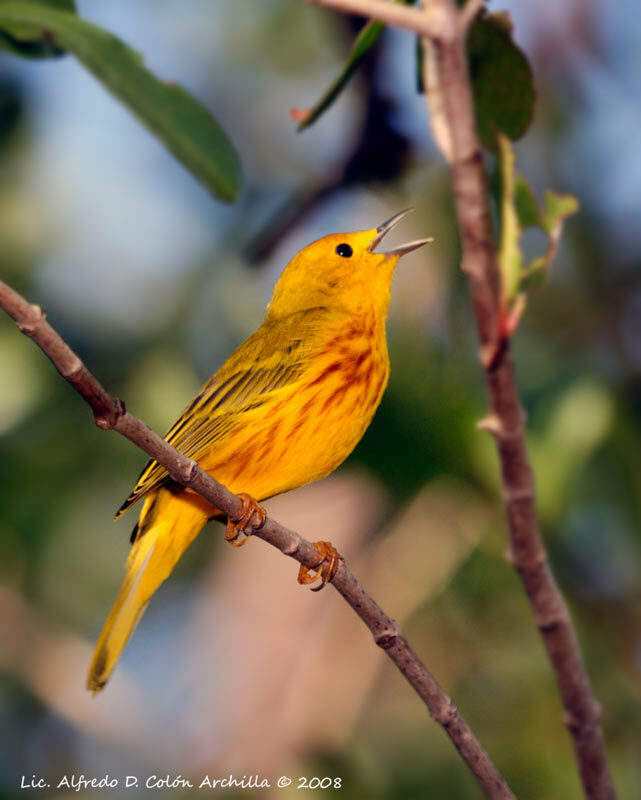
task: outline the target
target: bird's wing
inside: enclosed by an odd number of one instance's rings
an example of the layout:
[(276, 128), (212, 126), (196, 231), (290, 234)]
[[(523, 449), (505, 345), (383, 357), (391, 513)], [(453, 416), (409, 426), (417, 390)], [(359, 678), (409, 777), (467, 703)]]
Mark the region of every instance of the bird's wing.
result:
[[(165, 436), (166, 441), (188, 457), (198, 461), (202, 454), (211, 449), (243, 421), (243, 413), (258, 407), (269, 401), (272, 392), (296, 381), (301, 375), (322, 331), (326, 308), (317, 308), (276, 320), (268, 317), (261, 327), (235, 351), (221, 367), (204, 385)], [(171, 479), (165, 469), (152, 458), (145, 467), (131, 493), (116, 514), (116, 519), (141, 497)]]

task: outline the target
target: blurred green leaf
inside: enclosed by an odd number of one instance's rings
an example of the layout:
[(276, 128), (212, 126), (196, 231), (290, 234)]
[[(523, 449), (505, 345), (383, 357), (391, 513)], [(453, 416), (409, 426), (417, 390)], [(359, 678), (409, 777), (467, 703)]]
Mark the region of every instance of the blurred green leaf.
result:
[(172, 153), (219, 199), (230, 203), (237, 195), (241, 181), (241, 168), (236, 151), (214, 118), (184, 90), (177, 85), (163, 83), (144, 67), (140, 55), (111, 34), (78, 18), (74, 14), (36, 4), (4, 0), (0, 5), (0, 29), (6, 30), (26, 41), (47, 38), (53, 46), (72, 52), (117, 98), (131, 109), (145, 125), (161, 139)]
[(502, 298), (509, 301), (513, 299), (517, 293), (523, 269), (523, 261), (520, 246), (521, 227), (515, 204), (515, 178), (514, 174), (515, 158), (514, 153), (508, 138), (502, 135), (498, 137), (501, 180), (501, 200), (500, 204), (501, 232), (498, 257), (501, 277)]
[(519, 285), (519, 291), (527, 293), (541, 287), (544, 283), (548, 273), (549, 264), (545, 256), (541, 256), (533, 260), (529, 264), (522, 274)]
[(591, 378), (580, 378), (572, 383), (559, 395), (549, 413), (549, 420), (544, 429), (531, 436), (531, 452), (537, 476), (537, 486), (540, 510), (545, 520), (552, 520), (558, 517), (568, 500), (571, 487), (581, 470), (610, 434), (616, 418), (616, 407), (610, 389)]
[(5, 3), (13, 3), (43, 6), (63, 11), (71, 12), (75, 14), (77, 10), (75, 0), (1, 0)]
[[(538, 225), (548, 234), (548, 245), (544, 255), (533, 260), (523, 271), (520, 282), (519, 291), (524, 292), (530, 291), (541, 286), (547, 275), (558, 248), (565, 218), (579, 211), (579, 204), (577, 198), (571, 195), (560, 195), (550, 191), (546, 191), (544, 198), (543, 210), (538, 209)], [(520, 180), (525, 183), (524, 179)]]
[(357, 36), (347, 61), (343, 69), (321, 98), (312, 108), (303, 111), (292, 109), (292, 115), (296, 120), (300, 119), (297, 131), (301, 131), (313, 124), (322, 114), (326, 109), (330, 107), (342, 91), (367, 54), (378, 40), (384, 29), (385, 25), (380, 22), (375, 21), (367, 23)]
[(557, 227), (564, 219), (578, 211), (579, 205), (577, 198), (571, 195), (559, 195), (552, 191), (547, 191), (544, 197), (543, 212), (541, 216), (544, 229), (552, 236), (554, 235)]
[(467, 41), (467, 51), (474, 98), (478, 132), (483, 145), (490, 149), (496, 149), (496, 131), (500, 131), (513, 140), (518, 139), (527, 131), (533, 117), (536, 94), (531, 68), (526, 57), (513, 41), (511, 35), (511, 21), (506, 13), (478, 16), (471, 25)]
[[(501, 232), (499, 251), (499, 265), (501, 277), (501, 294), (506, 310), (520, 297), (521, 306), (517, 314), (522, 313), (524, 294), (541, 286), (545, 279), (557, 250), (565, 218), (578, 210), (578, 199), (571, 195), (560, 195), (550, 191), (545, 192), (543, 208), (539, 206), (533, 191), (524, 177), (515, 173), (515, 157), (509, 138), (498, 132), (497, 139), (500, 172), (501, 178), (500, 201)], [(525, 266), (520, 245), (521, 232), (528, 227), (537, 227), (547, 234), (548, 242), (545, 253)]]
[[(55, 57), (59, 57), (65, 54), (65, 50), (55, 45), (46, 30), (33, 37), (33, 27), (16, 24), (0, 31), (0, 49), (4, 49), (15, 55), (35, 59)], [(51, 7), (76, 14), (75, 0), (31, 0), (31, 4)], [(26, 0), (4, 0), (5, 3), (23, 4)]]
[(517, 174), (515, 179), (514, 190), (514, 201), (521, 229), (532, 227), (542, 227), (542, 220), (538, 202), (531, 187), (522, 175)]
[[(307, 110), (292, 109), (291, 113), (293, 118), (299, 122), (298, 131), (301, 131), (313, 124), (335, 101), (369, 52), (379, 39), (385, 27), (384, 23), (377, 21), (369, 21), (361, 30), (355, 40), (344, 67), (337, 77), (316, 104)], [(416, 0), (393, 0), (398, 4), (412, 5)]]
[(75, 0), (3, 0), (3, 2), (14, 3), (26, 3), (30, 5), (36, 5), (45, 6), (56, 9), (76, 13), (76, 5)]

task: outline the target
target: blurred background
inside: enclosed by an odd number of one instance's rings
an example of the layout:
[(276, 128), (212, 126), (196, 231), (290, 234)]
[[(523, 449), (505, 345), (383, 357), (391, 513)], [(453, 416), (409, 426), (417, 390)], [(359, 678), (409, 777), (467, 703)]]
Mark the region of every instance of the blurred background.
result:
[[(433, 234), (436, 244), (404, 259), (395, 279), (388, 327), (392, 376), (377, 417), (354, 454), (333, 477), (268, 503), (275, 517), (311, 539), (331, 538), (374, 597), (403, 627), (424, 661), (455, 701), (520, 798), (579, 798), (581, 794), (553, 680), (517, 578), (505, 561), (506, 538), (492, 441), (474, 427), (486, 409), (470, 305), (460, 273), (448, 174), (430, 138), (423, 99), (415, 91), (413, 37), (390, 30), (340, 101), (312, 129), (297, 135), (288, 109), (312, 105), (343, 64), (356, 24), (295, 0), (233, 3), (167, 0), (78, 0), (79, 13), (135, 46), (158, 76), (180, 82), (211, 108), (241, 153), (246, 181), (240, 201), (229, 208), (218, 203), (71, 57), (34, 63), (0, 55), (0, 275), (46, 309), (50, 320), (110, 391), (160, 433), (167, 429), (202, 382), (260, 321), (279, 271), (302, 246), (329, 232), (372, 228), (404, 206), (416, 206), (395, 241)], [(317, 596), (296, 585), (296, 565), (258, 540), (237, 552), (223, 544), (220, 525), (208, 526), (151, 604), (108, 688), (95, 700), (83, 688), (92, 646), (120, 584), (135, 512), (115, 524), (111, 520), (146, 460), (125, 439), (94, 428), (89, 410), (4, 314), (0, 325), (0, 797), (17, 796), (22, 775), (51, 783), (38, 797), (66, 797), (71, 791), (55, 788), (62, 775), (218, 777), (339, 776), (342, 798), (479, 798), (480, 793), (449, 742), (346, 604), (331, 589)], [(532, 61), (539, 90), (535, 124), (517, 149), (521, 169), (540, 193), (546, 188), (578, 194), (582, 211), (570, 220), (548, 283), (533, 299), (515, 341), (515, 355), (529, 426), (542, 524), (555, 572), (569, 601), (595, 691), (603, 705), (605, 733), (620, 797), (637, 797), (641, 780), (641, 540), (641, 103), (641, 28), (634, 0), (508, 1), (517, 39)], [(220, 796), (265, 797), (266, 790), (247, 790)], [(526, 248), (541, 248), (537, 235), (527, 235)]]

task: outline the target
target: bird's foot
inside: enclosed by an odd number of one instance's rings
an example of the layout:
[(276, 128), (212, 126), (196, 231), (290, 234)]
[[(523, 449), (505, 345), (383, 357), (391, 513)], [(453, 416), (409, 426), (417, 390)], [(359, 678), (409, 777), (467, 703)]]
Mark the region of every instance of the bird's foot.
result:
[(332, 581), (335, 575), (342, 557), (330, 542), (324, 541), (320, 541), (314, 543), (321, 559), (315, 567), (300, 566), (299, 574), (297, 579), (299, 583), (305, 585), (313, 583), (320, 578), (320, 584), (312, 589), (312, 591), (320, 591), (327, 583)]
[(241, 493), (237, 496), (242, 500), (242, 505), (239, 513), (235, 516), (229, 516), (226, 528), (225, 539), (237, 548), (244, 545), (252, 534), (261, 528), (265, 521), (267, 514), (264, 508), (258, 504), (256, 500), (246, 493)]

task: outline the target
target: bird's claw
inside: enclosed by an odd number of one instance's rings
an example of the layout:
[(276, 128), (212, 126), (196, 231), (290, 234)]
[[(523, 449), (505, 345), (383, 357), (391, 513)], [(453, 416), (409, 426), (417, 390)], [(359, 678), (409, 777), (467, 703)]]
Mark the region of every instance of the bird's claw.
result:
[(242, 505), (239, 513), (235, 516), (229, 516), (226, 528), (225, 539), (237, 548), (244, 545), (255, 531), (261, 528), (265, 521), (267, 515), (265, 510), (256, 500), (246, 493), (241, 493), (237, 496), (242, 500)]
[(307, 585), (313, 583), (320, 578), (321, 582), (318, 586), (312, 588), (312, 591), (320, 591), (327, 583), (332, 581), (335, 575), (342, 557), (330, 542), (324, 541), (314, 542), (314, 544), (319, 553), (320, 559), (319, 563), (314, 567), (309, 567), (301, 564), (297, 580), (300, 584)]

